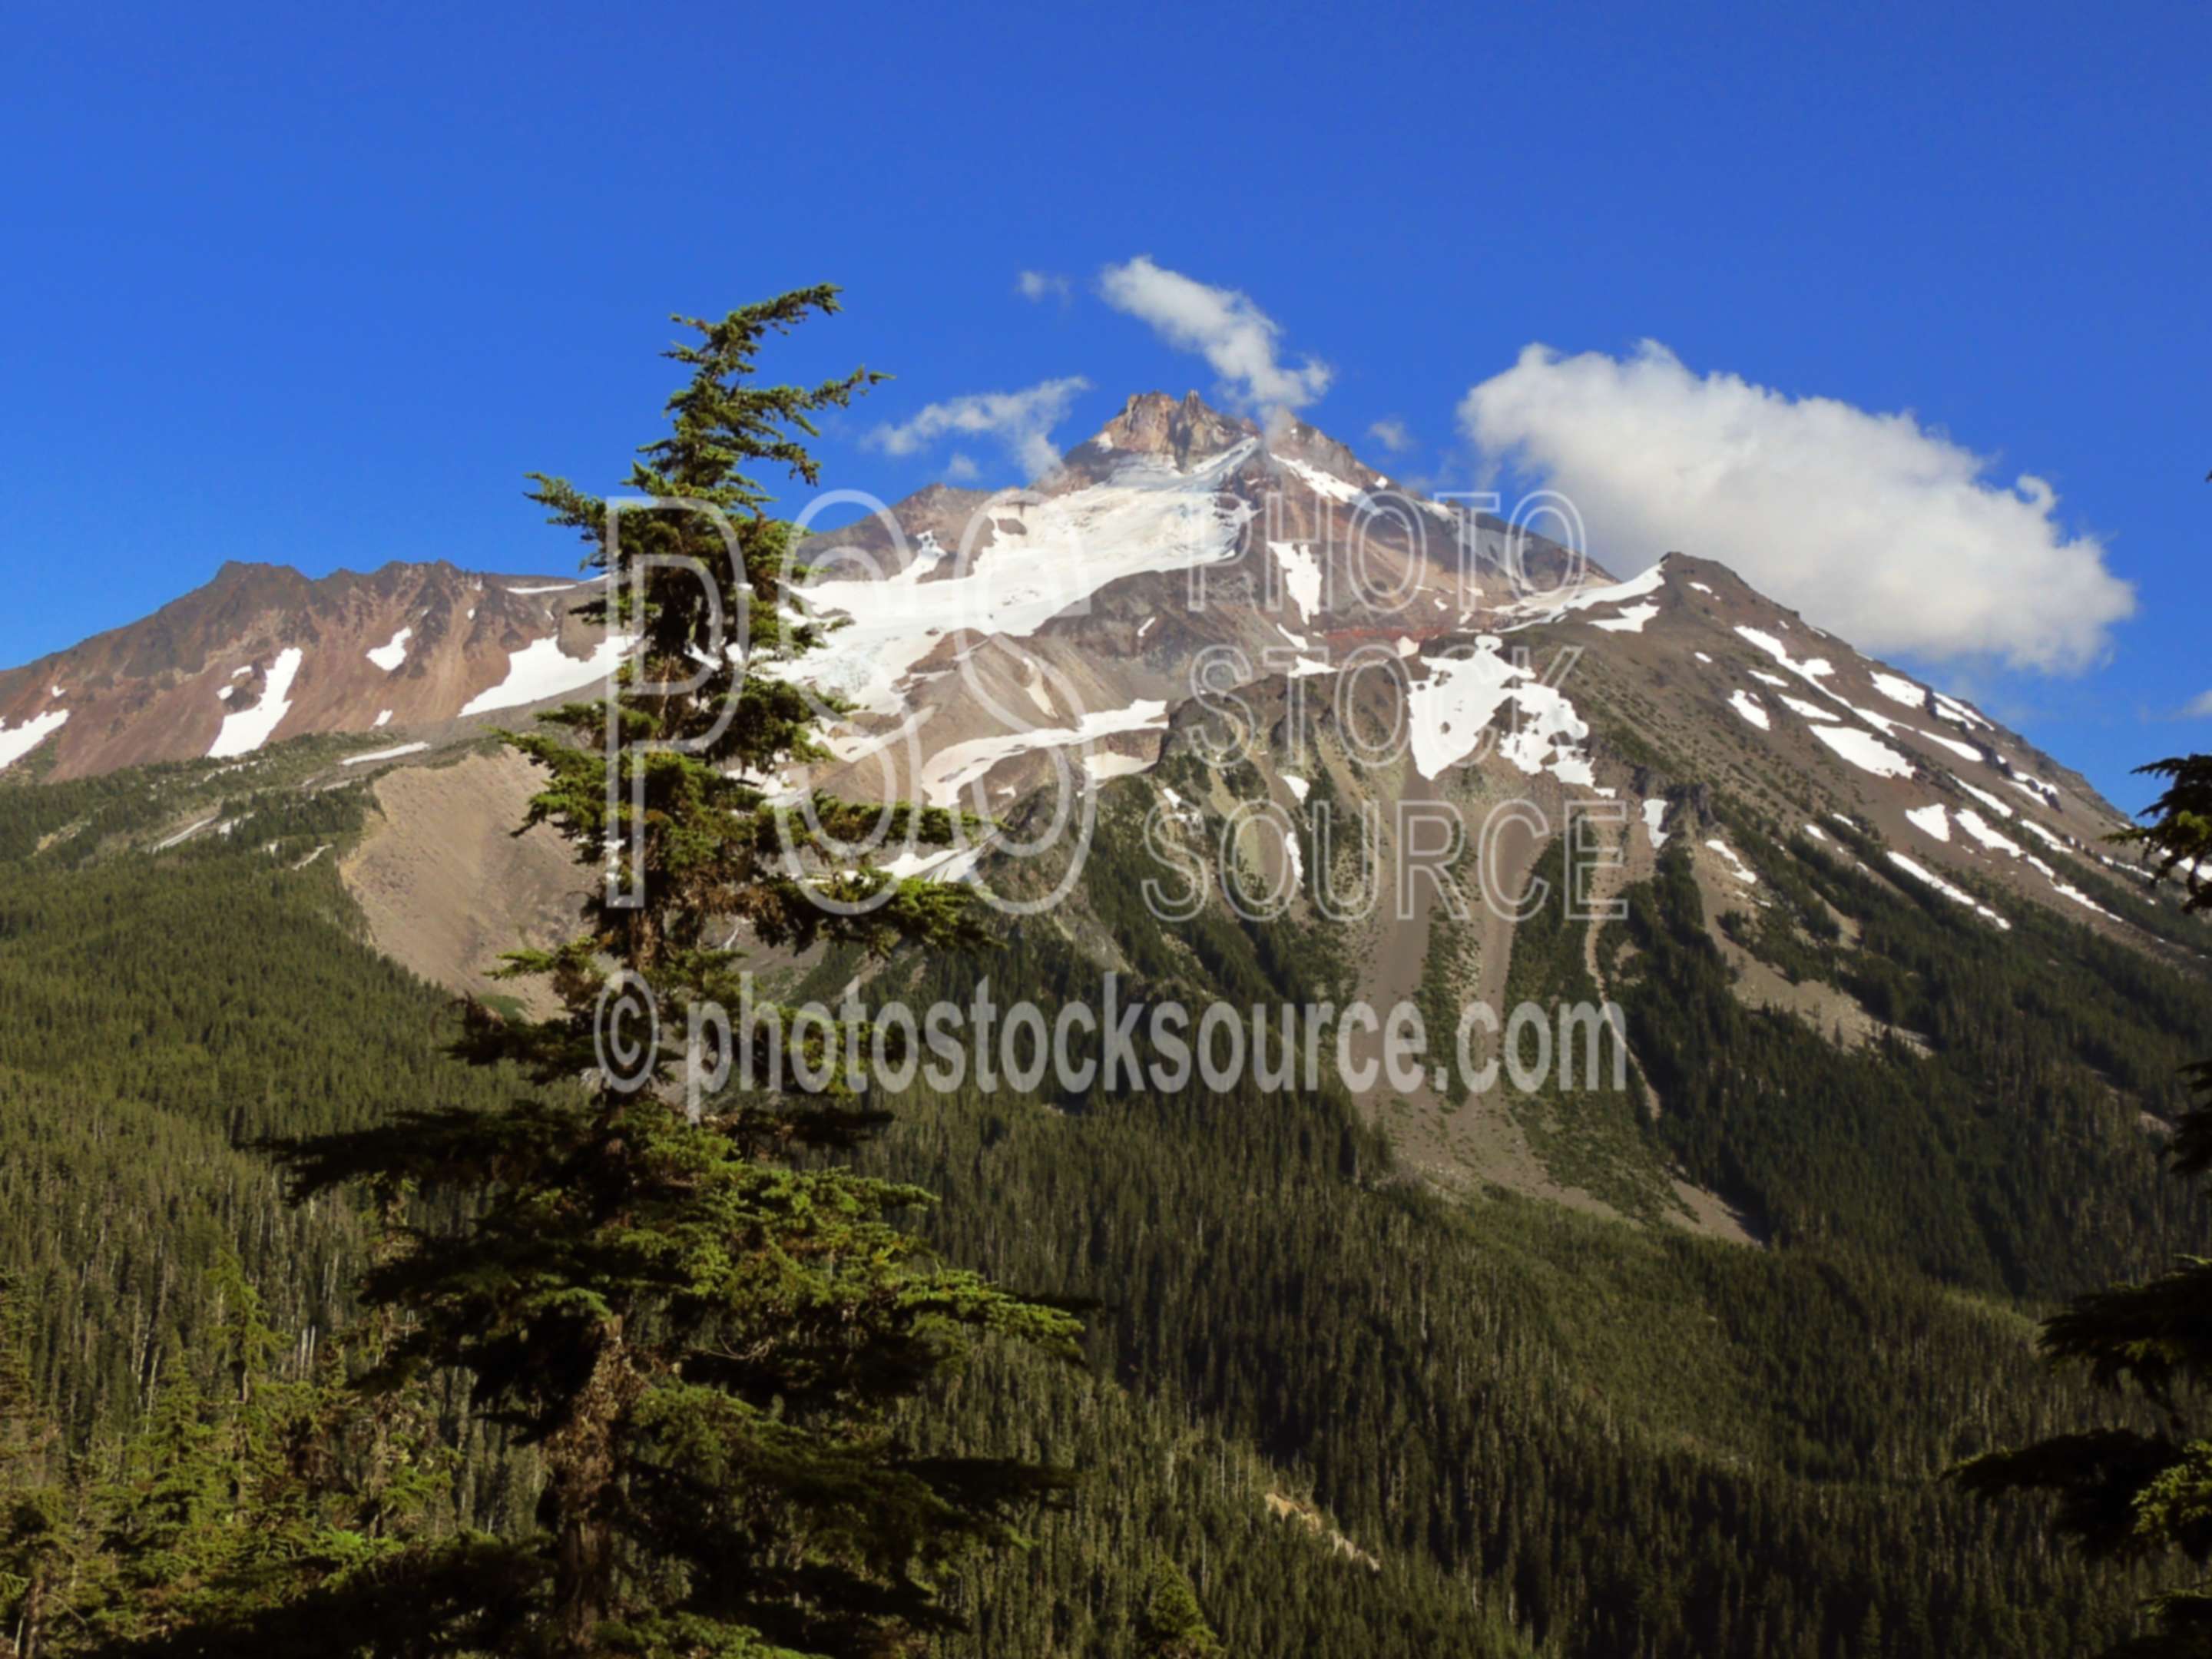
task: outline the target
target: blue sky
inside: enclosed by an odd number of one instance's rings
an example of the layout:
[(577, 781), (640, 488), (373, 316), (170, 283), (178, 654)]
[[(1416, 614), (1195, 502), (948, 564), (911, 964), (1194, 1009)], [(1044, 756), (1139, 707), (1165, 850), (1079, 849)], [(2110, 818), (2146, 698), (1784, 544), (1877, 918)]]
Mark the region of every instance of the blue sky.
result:
[[(668, 312), (717, 310), (807, 281), (844, 283), (848, 313), (794, 340), (777, 366), (799, 377), (865, 362), (898, 377), (828, 435), (826, 480), (897, 497), (967, 457), (986, 483), (1016, 480), (1018, 447), (982, 434), (888, 452), (869, 434), (950, 399), (1083, 377), (1052, 437), (1073, 443), (1140, 388), (1238, 390), (1101, 289), (1102, 273), (1142, 256), (1264, 313), (1286, 374), (1318, 362), (1302, 413), (1391, 471), (1448, 485), (1571, 473), (1606, 504), (1597, 556), (1631, 568), (1665, 544), (1744, 546), (1762, 584), (1820, 621), (1891, 629), (1894, 656), (1984, 702), (2130, 806), (2146, 798), (2130, 765), (2212, 738), (2212, 720), (2174, 716), (2212, 684), (2203, 643), (2212, 454), (2206, 289), (2212, 15), (2201, 8), (1970, 7), (1500, 9), (672, 8), (647, 19), (604, 8), (98, 8), (32, 3), (0, 19), (10, 257), (0, 264), (0, 459), (15, 600), (0, 617), (0, 661), (17, 662), (141, 615), (239, 557), (326, 569), (435, 556), (493, 569), (565, 569), (572, 550), (520, 497), (529, 468), (611, 483), (670, 386)], [(1749, 447), (1808, 488), (1805, 535), (1746, 514), (1674, 514), (1704, 444)], [(1915, 555), (1898, 517), (1951, 527)], [(1411, 437), (1401, 454), (1369, 434), (1392, 420)], [(1066, 279), (1025, 299), (1020, 271)]]

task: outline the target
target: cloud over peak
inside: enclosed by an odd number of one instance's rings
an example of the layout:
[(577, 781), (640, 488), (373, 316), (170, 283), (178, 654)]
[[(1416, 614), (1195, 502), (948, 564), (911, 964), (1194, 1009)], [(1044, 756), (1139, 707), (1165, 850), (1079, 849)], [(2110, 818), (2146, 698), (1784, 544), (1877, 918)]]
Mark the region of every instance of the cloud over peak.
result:
[[(1091, 381), (1079, 375), (1047, 380), (1019, 391), (974, 393), (927, 404), (905, 422), (878, 424), (867, 436), (866, 444), (892, 456), (908, 456), (947, 435), (988, 435), (998, 440), (1033, 478), (1057, 465), (1060, 453), (1049, 437), (1052, 428), (1066, 417), (1076, 397), (1091, 389)], [(974, 476), (973, 464), (965, 456), (956, 456), (948, 473)]]
[(1271, 415), (1306, 406), (1322, 396), (1333, 380), (1333, 369), (1310, 356), (1294, 368), (1279, 358), (1279, 325), (1241, 291), (1212, 286), (1158, 264), (1146, 254), (1106, 268), (1100, 276), (1100, 293), (1111, 307), (1146, 323), (1171, 346), (1203, 356), (1220, 378), (1224, 398), (1241, 409), (1255, 409)]
[(2058, 497), (2046, 480), (2023, 473), (2008, 487), (1987, 477), (1990, 463), (1905, 413), (1875, 413), (1827, 398), (1794, 398), (1727, 374), (1695, 374), (1662, 345), (1648, 340), (1624, 358), (1526, 347), (1514, 367), (1471, 388), (1459, 408), (1466, 434), (1492, 461), (1510, 459), (1576, 501), (1598, 559), (1628, 572), (1674, 548), (1713, 558), (1867, 650), (1947, 658), (1987, 656), (2021, 668), (2065, 672), (2089, 666), (2107, 649), (2110, 627), (2134, 611), (2133, 587), (2106, 568), (2104, 545), (2092, 535), (2068, 536), (2053, 517)]

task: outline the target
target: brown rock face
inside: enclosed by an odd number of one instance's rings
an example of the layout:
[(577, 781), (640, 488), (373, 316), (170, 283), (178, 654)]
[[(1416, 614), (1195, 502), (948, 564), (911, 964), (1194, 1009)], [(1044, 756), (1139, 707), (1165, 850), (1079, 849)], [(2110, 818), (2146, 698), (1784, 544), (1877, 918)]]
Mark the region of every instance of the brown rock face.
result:
[[(368, 574), (344, 570), (316, 580), (283, 566), (228, 562), (210, 582), (141, 620), (0, 676), (0, 757), (37, 731), (38, 740), (8, 762), (59, 778), (94, 775), (130, 764), (244, 752), (302, 733), (434, 729), (453, 720), (496, 686), (541, 684), (560, 675), (546, 653), (556, 650), (583, 672), (599, 632), (570, 613), (596, 590), (571, 578), (490, 576), (445, 563), (392, 563)], [(518, 680), (516, 654), (537, 649)]]
[[(1994, 882), (2103, 927), (2120, 925), (2074, 884), (2106, 866), (2100, 842), (2121, 819), (2084, 781), (1975, 709), (1868, 658), (1715, 565), (1679, 554), (1624, 584), (1543, 538), (1404, 490), (1328, 434), (1294, 417), (1262, 426), (1187, 396), (1140, 393), (1030, 490), (1012, 494), (932, 487), (846, 530), (811, 538), (799, 556), (824, 572), (806, 605), (850, 629), (833, 631), (809, 676), (856, 696), (830, 740), (842, 761), (808, 781), (842, 793), (995, 806), (1012, 801), (1085, 746), (1108, 744), (1091, 775), (1119, 776), (1156, 756), (1209, 662), (1209, 690), (1297, 687), (1317, 705), (1364, 653), (1445, 704), (1453, 658), (1522, 650), (1559, 672), (1557, 726), (1493, 755), (1497, 787), (1620, 801), (1692, 835), (1705, 784), (1720, 779), (1785, 825), (1845, 815), (1900, 850), (1896, 881)], [(574, 613), (596, 590), (574, 580), (482, 575), (441, 562), (311, 579), (283, 567), (238, 564), (143, 620), (0, 677), (0, 766), (68, 778), (143, 762), (240, 754), (302, 733), (392, 732), (394, 747), (580, 691), (612, 665), (599, 632)], [(1469, 702), (1501, 738), (1527, 708)]]
[(1260, 428), (1249, 420), (1224, 416), (1206, 406), (1194, 389), (1178, 401), (1164, 392), (1154, 392), (1131, 396), (1123, 410), (1091, 441), (1097, 449), (1163, 458), (1182, 468), (1219, 453), (1246, 438), (1257, 435)]

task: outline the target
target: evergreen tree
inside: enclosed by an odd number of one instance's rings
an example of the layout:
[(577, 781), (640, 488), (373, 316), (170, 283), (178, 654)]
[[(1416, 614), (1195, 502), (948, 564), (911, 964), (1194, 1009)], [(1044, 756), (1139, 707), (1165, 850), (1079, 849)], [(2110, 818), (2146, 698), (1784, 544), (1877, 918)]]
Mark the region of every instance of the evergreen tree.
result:
[(1139, 1634), (1142, 1659), (1219, 1659), (1225, 1650), (1206, 1619), (1187, 1573), (1176, 1564), (1163, 1556), (1156, 1564), (1151, 1577)]
[(0, 1276), (0, 1650), (19, 1659), (31, 1659), (40, 1651), (58, 1571), (71, 1550), (66, 1504), (47, 1465), (57, 1432), (39, 1407), (29, 1364), (30, 1307), (15, 1275)]
[[(2166, 780), (2166, 791), (2144, 811), (2148, 823), (2128, 832), (2126, 838), (2147, 848), (2160, 878), (2179, 873), (2185, 884), (2191, 910), (2212, 909), (2212, 754), (2165, 758), (2140, 769)], [(2212, 1169), (2212, 1109), (2190, 1112), (2177, 1127), (2172, 1150), (2174, 1166), (2179, 1174), (2197, 1175)], [(2212, 1090), (2212, 1060), (2191, 1068), (2199, 1090)]]
[[(2027, 1489), (2056, 1494), (2055, 1528), (2093, 1559), (2143, 1564), (2180, 1557), (2200, 1575), (2153, 1596), (2146, 1605), (2152, 1628), (2112, 1650), (2130, 1659), (2172, 1659), (2212, 1652), (2212, 1582), (2201, 1572), (2212, 1556), (2212, 1420), (2207, 1420), (2205, 1395), (2212, 1389), (2212, 1258), (2191, 1255), (2145, 1282), (2112, 1286), (2081, 1297), (2045, 1322), (2039, 1346), (2055, 1363), (2081, 1365), (2099, 1387), (2139, 1398), (2154, 1413), (2155, 1427), (2112, 1427), (2051, 1437), (2033, 1444), (1972, 1459), (1953, 1473), (1970, 1490), (1990, 1496)], [(2148, 847), (2161, 877), (2179, 872), (2186, 881), (2191, 911), (2212, 908), (2212, 755), (2165, 759), (2140, 769), (2168, 780), (2168, 789), (2143, 813), (2148, 822), (2122, 837)], [(2176, 1174), (2195, 1177), (2212, 1169), (2212, 1060), (2190, 1067), (2203, 1099), (2177, 1126), (2168, 1152)]]
[[(844, 1026), (798, 1042), (780, 1010), (766, 1009), (754, 1051), (819, 1065), (817, 1090), (726, 1093), (692, 1120), (675, 1097), (676, 1044), (662, 1044), (618, 1079), (599, 1066), (602, 997), (643, 995), (666, 1031), (689, 1031), (694, 1011), (744, 1003), (732, 925), (771, 945), (948, 944), (981, 936), (961, 890), (890, 875), (847, 854), (879, 811), (820, 797), (795, 808), (769, 805), (762, 782), (781, 765), (818, 757), (805, 693), (765, 671), (815, 642), (814, 627), (792, 619), (792, 536), (745, 467), (769, 463), (813, 483), (812, 416), (844, 404), (874, 378), (863, 371), (807, 389), (751, 384), (763, 339), (837, 307), (826, 286), (738, 310), (668, 354), (691, 371), (668, 405), (672, 432), (642, 449), (628, 483), (649, 505), (618, 505), (540, 474), (532, 496), (582, 538), (607, 586), (595, 613), (637, 647), (606, 702), (568, 704), (511, 742), (546, 773), (527, 822), (551, 823), (609, 878), (572, 941), (509, 957), (509, 972), (550, 979), (562, 1012), (534, 1022), (473, 1007), (460, 1052), (477, 1064), (519, 1066), (543, 1086), (503, 1111), (426, 1110), (386, 1127), (297, 1144), (287, 1152), (301, 1196), (365, 1179), (386, 1192), (465, 1197), (465, 1218), (423, 1227), (366, 1276), (366, 1299), (407, 1321), (370, 1386), (403, 1389), (439, 1366), (468, 1372), (479, 1402), (538, 1452), (545, 1474), (536, 1535), (505, 1545), (504, 1571), (541, 1580), (500, 1650), (649, 1656), (892, 1655), (955, 1621), (938, 1597), (951, 1569), (975, 1549), (1013, 1542), (1019, 1510), (1066, 1486), (1059, 1472), (1017, 1460), (928, 1455), (898, 1432), (894, 1415), (945, 1377), (976, 1340), (1000, 1335), (1075, 1357), (1073, 1318), (933, 1260), (896, 1218), (927, 1195), (835, 1161), (879, 1125), (843, 1073)], [(893, 839), (948, 840), (950, 815), (897, 806), (884, 815)]]
[(349, 1371), (373, 1364), (386, 1322), (375, 1318), (289, 1376), (259, 1295), (234, 1256), (226, 1255), (210, 1276), (216, 1314), (218, 1386), (210, 1391), (178, 1364), (114, 1476), (90, 1496), (100, 1535), (71, 1596), (81, 1621), (98, 1636), (95, 1651), (146, 1659), (223, 1655), (308, 1656), (336, 1651), (435, 1651), (422, 1640), (482, 1629), (472, 1604), (499, 1590), (496, 1571), (467, 1589), (467, 1606), (432, 1586), (438, 1571), (451, 1578), (481, 1541), (465, 1536), (427, 1546), (421, 1538), (447, 1485), (453, 1458), (441, 1442), (434, 1414), (422, 1395), (365, 1395), (349, 1384)]

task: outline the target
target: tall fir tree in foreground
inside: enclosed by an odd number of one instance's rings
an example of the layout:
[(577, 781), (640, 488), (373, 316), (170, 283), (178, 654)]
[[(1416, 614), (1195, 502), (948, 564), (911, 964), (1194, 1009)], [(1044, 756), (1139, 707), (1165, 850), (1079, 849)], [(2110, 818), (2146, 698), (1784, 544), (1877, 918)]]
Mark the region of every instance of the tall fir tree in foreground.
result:
[[(464, 1057), (519, 1067), (542, 1088), (497, 1114), (431, 1109), (384, 1127), (295, 1146), (288, 1154), (300, 1197), (350, 1183), (459, 1200), (465, 1219), (416, 1229), (365, 1279), (366, 1300), (404, 1322), (370, 1388), (406, 1389), (441, 1366), (467, 1372), (480, 1404), (537, 1451), (545, 1475), (536, 1536), (508, 1544), (463, 1540), (501, 1583), (532, 1580), (497, 1651), (684, 1659), (900, 1655), (951, 1622), (938, 1591), (973, 1550), (1014, 1544), (1022, 1510), (1066, 1486), (1061, 1473), (1021, 1462), (932, 1456), (906, 1443), (894, 1424), (981, 1340), (1007, 1337), (1073, 1358), (1079, 1331), (1071, 1316), (936, 1261), (897, 1220), (927, 1194), (842, 1168), (835, 1157), (880, 1127), (848, 1088), (842, 1027), (799, 1037), (773, 1007), (752, 1037), (757, 1060), (809, 1060), (813, 1090), (723, 1096), (691, 1121), (675, 1085), (694, 1009), (741, 1006), (739, 935), (771, 945), (946, 946), (979, 935), (963, 890), (889, 875), (847, 853), (884, 810), (830, 800), (771, 805), (762, 782), (791, 761), (819, 758), (808, 697), (763, 669), (802, 654), (817, 635), (790, 604), (792, 535), (748, 469), (774, 465), (812, 485), (811, 422), (872, 382), (865, 370), (811, 388), (752, 384), (763, 339), (837, 307), (824, 286), (687, 325), (698, 337), (670, 351), (690, 377), (668, 404), (672, 431), (639, 452), (622, 509), (562, 480), (536, 474), (533, 497), (582, 538), (606, 586), (595, 613), (637, 646), (608, 701), (568, 704), (510, 741), (545, 774), (526, 822), (551, 823), (607, 881), (566, 945), (509, 957), (509, 971), (549, 981), (561, 1012), (533, 1021), (471, 1008)], [(599, 1068), (601, 996), (644, 988), (669, 1040), (617, 1081)], [(896, 806), (886, 814), (891, 840), (948, 841), (949, 814)], [(644, 1028), (610, 1030), (617, 1050)]]
[[(2056, 1364), (2083, 1365), (2099, 1386), (2139, 1399), (2160, 1421), (2154, 1429), (2110, 1428), (2052, 1437), (2034, 1444), (1974, 1458), (1953, 1473), (1969, 1489), (1988, 1496), (2039, 1490), (2056, 1496), (2055, 1528), (2091, 1559), (2133, 1565), (2182, 1560), (2197, 1573), (2146, 1602), (2150, 1627), (2112, 1650), (2110, 1659), (2197, 1659), (2212, 1653), (2212, 1582), (2202, 1571), (2212, 1559), (2212, 1258), (2188, 1255), (2148, 1282), (2112, 1286), (2079, 1297), (2045, 1322), (2039, 1346)], [(2143, 814), (2148, 822), (2124, 837), (2146, 848), (2159, 877), (2180, 876), (2191, 912), (2212, 911), (2212, 754), (2160, 760), (2142, 770), (2166, 780), (2166, 790)], [(2178, 1122), (2167, 1151), (2174, 1173), (2192, 1179), (2212, 1170), (2212, 1060), (2189, 1068), (2204, 1101)]]

